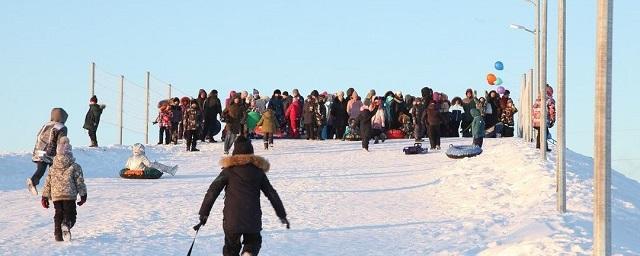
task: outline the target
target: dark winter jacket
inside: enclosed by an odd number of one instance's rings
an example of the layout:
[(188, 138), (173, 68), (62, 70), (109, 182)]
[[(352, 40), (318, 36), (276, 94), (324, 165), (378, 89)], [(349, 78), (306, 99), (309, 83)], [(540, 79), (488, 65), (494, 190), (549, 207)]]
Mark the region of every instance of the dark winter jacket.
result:
[(373, 112), (368, 109), (370, 108), (366, 108), (362, 111), (361, 111), (357, 118), (358, 124), (359, 122), (359, 128), (360, 136), (362, 139), (366, 139), (371, 130), (372, 124), (371, 119), (378, 109), (376, 107)]
[(242, 125), (246, 120), (246, 113), (241, 105), (242, 104), (237, 104), (231, 103), (228, 108), (224, 109), (223, 116), (226, 122), (225, 130), (234, 134), (241, 134)]
[(337, 98), (336, 97), (331, 107), (330, 113), (333, 118), (333, 125), (337, 127), (342, 126), (343, 127), (347, 125), (348, 121), (348, 114), (346, 110), (346, 106), (348, 102), (344, 99), (341, 101)]
[(170, 108), (172, 114), (171, 117), (171, 122), (174, 123), (178, 123), (182, 121), (183, 117), (182, 107), (178, 105), (172, 105)]
[(471, 115), (473, 118), (473, 120), (471, 124), (471, 129), (473, 137), (474, 138), (484, 138), (485, 136), (485, 123), (483, 118), (480, 114), (480, 110), (474, 108), (470, 110)]
[(51, 163), (56, 153), (57, 142), (62, 137), (67, 135), (67, 128), (64, 124), (69, 116), (63, 108), (54, 108), (51, 112), (51, 120), (43, 126), (37, 134), (31, 161), (38, 162), (43, 161), (41, 162)]
[(284, 120), (285, 111), (282, 98), (273, 96), (269, 101), (268, 104), (268, 108), (274, 109), (274, 113), (279, 124), (284, 122)]
[(83, 127), (85, 129), (93, 131), (93, 130), (97, 130), (100, 120), (101, 115), (105, 107), (105, 105), (100, 105), (93, 103), (95, 104), (90, 104), (90, 107), (86, 115), (85, 120)]
[(439, 106), (440, 105), (433, 101), (430, 101), (426, 109), (426, 119), (427, 125), (432, 126), (440, 125), (442, 122), (440, 115)]
[(252, 155), (243, 155), (239, 154), (224, 158), (220, 160), (222, 170), (210, 186), (205, 196), (198, 214), (209, 217), (212, 206), (223, 189), (225, 190), (224, 205), (223, 213), (224, 217), (223, 226), (225, 232), (234, 233), (259, 233), (262, 229), (262, 215), (260, 201), (260, 190), (269, 199), (279, 218), (286, 218), (286, 212), (279, 196), (270, 183), (266, 173), (269, 169), (270, 165), (268, 161), (260, 156)]
[(208, 97), (204, 102), (204, 116), (205, 120), (210, 121), (215, 121), (217, 117), (222, 111), (221, 102), (217, 95), (210, 93)]
[(302, 113), (303, 123), (306, 125), (313, 124), (317, 124), (318, 116), (318, 106), (314, 99), (309, 99), (305, 101), (303, 108), (303, 115)]

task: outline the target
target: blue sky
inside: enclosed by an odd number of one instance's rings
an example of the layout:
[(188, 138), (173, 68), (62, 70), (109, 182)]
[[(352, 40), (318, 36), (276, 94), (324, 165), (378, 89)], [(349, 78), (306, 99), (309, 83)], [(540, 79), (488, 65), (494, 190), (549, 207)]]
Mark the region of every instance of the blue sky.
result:
[[(171, 82), (177, 89), (195, 96), (198, 88), (217, 89), (225, 95), (228, 90), (257, 88), (264, 94), (270, 94), (276, 87), (287, 91), (298, 87), (304, 94), (313, 89), (332, 91), (354, 87), (363, 93), (372, 88), (379, 91), (394, 90), (416, 95), (425, 84), (452, 96), (461, 95), (468, 86), (480, 91), (492, 89), (484, 81), (487, 72), (494, 72), (505, 81), (505, 86), (517, 97), (521, 74), (531, 67), (533, 60), (533, 39), (530, 34), (508, 28), (511, 22), (533, 27), (533, 7), (525, 1), (514, 0), (460, 1), (334, 1), (244, 1), (240, 2), (186, 1), (14, 1), (3, 3), (0, 18), (0, 63), (3, 107), (10, 118), (0, 129), (7, 138), (0, 141), (0, 151), (28, 151), (32, 146), (35, 133), (48, 118), (50, 108), (59, 106), (71, 113), (68, 123), (72, 140), (76, 145), (88, 144), (88, 139), (82, 127), (88, 99), (89, 63), (95, 61), (98, 67), (98, 96), (108, 107), (99, 134), (101, 144), (116, 144), (116, 129), (108, 122), (115, 123), (117, 79), (107, 73), (126, 75), (125, 124), (125, 144), (141, 141), (144, 95), (138, 85), (143, 85), (145, 71), (152, 71), (152, 100), (162, 98), (167, 90), (161, 81)], [(632, 85), (640, 51), (636, 29), (640, 24), (640, 1), (616, 1), (614, 6), (613, 95), (613, 167), (639, 180), (640, 160), (631, 147), (640, 144), (640, 124), (632, 104), (637, 94)], [(567, 35), (568, 147), (580, 153), (592, 156), (593, 136), (595, 37), (595, 1), (568, 1)], [(549, 84), (556, 85), (556, 38), (557, 24), (556, 1), (549, 1)], [(505, 63), (505, 70), (496, 73), (492, 64), (499, 59)], [(150, 127), (150, 142), (156, 142), (157, 127)]]

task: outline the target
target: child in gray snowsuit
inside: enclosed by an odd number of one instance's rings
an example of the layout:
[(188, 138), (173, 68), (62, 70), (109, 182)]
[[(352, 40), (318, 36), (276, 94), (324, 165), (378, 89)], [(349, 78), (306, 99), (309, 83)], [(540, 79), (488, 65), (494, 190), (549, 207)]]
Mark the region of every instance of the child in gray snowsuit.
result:
[(68, 137), (64, 136), (58, 140), (55, 156), (48, 175), (45, 180), (45, 184), (42, 193), (41, 203), (44, 208), (49, 208), (49, 200), (52, 200), (55, 208), (54, 223), (54, 237), (56, 241), (63, 241), (63, 237), (67, 240), (71, 239), (70, 229), (73, 227), (76, 221), (76, 200), (78, 195), (80, 195), (81, 200), (77, 202), (78, 207), (82, 205), (86, 202), (87, 196), (87, 189), (84, 181), (82, 167), (76, 163), (72, 153), (72, 149)]

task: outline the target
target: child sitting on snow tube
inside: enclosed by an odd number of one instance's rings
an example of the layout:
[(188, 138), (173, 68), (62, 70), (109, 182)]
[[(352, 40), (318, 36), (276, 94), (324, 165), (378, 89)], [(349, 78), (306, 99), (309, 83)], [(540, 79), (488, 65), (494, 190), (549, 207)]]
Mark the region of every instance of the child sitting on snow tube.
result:
[(174, 176), (177, 170), (177, 165), (172, 167), (157, 162), (155, 161), (151, 163), (145, 154), (145, 148), (141, 143), (137, 143), (132, 146), (132, 152), (133, 154), (127, 161), (125, 168), (120, 171), (120, 176), (123, 178), (146, 179), (157, 179), (161, 177), (164, 173), (168, 173)]

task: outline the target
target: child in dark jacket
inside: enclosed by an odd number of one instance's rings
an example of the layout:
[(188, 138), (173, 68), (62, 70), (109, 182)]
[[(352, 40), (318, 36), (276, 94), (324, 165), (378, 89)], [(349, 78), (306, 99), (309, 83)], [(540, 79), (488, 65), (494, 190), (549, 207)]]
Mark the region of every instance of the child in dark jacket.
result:
[(45, 182), (42, 195), (41, 203), (44, 208), (49, 208), (49, 200), (52, 200), (55, 208), (54, 225), (54, 236), (56, 241), (69, 240), (71, 239), (71, 235), (70, 230), (74, 225), (76, 221), (76, 200), (78, 195), (82, 198), (77, 203), (78, 207), (82, 205), (86, 202), (87, 196), (87, 190), (84, 181), (82, 168), (76, 163), (72, 153), (72, 149), (68, 137), (64, 136), (59, 139), (56, 150), (56, 155), (53, 160), (53, 163)]
[(473, 137), (473, 145), (477, 146), (482, 147), (483, 143), (483, 139), (485, 136), (485, 122), (478, 109), (471, 109), (470, 112), (473, 119), (471, 126), (472, 133)]
[[(289, 225), (284, 207), (276, 190), (272, 187), (266, 174), (269, 170), (270, 165), (267, 160), (259, 156), (255, 156), (251, 141), (240, 135), (235, 141), (232, 156), (226, 157), (220, 160), (222, 171), (211, 184), (204, 198), (199, 213), (201, 222), (193, 228), (198, 230), (200, 226), (205, 225), (214, 203), (223, 189), (225, 190), (223, 217), (223, 226), (225, 237), (225, 243), (223, 249), (223, 255), (239, 255), (241, 251), (250, 255), (258, 255), (262, 241), (260, 233), (262, 229), (262, 214), (260, 204), (260, 192), (262, 191), (271, 203), (281, 221), (288, 229)], [(244, 247), (242, 249), (241, 236), (243, 240)]]
[(171, 141), (175, 146), (177, 143), (179, 138), (181, 137), (179, 133), (179, 129), (181, 121), (182, 121), (183, 115), (182, 109), (180, 105), (180, 99), (176, 97), (172, 99), (172, 104), (170, 108), (171, 112)]

